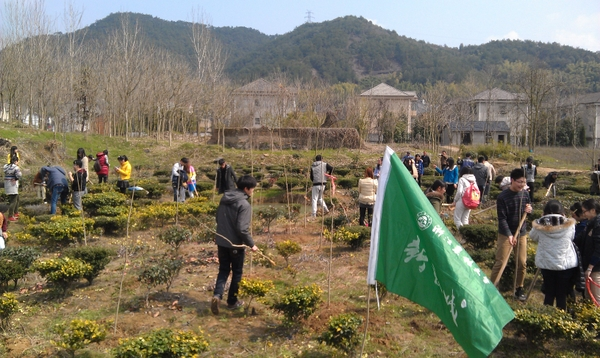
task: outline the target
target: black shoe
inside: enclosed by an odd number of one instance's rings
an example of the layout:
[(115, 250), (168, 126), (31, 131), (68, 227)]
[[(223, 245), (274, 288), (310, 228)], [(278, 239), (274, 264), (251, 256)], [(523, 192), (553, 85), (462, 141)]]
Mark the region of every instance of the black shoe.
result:
[(233, 310), (238, 308), (243, 307), (244, 303), (244, 301), (239, 300), (235, 302), (237, 303), (230, 305), (229, 303), (227, 306), (228, 309)]
[(520, 301), (526, 301), (527, 297), (526, 298), (525, 292), (523, 287), (519, 287), (515, 292), (515, 299), (519, 300)]
[(217, 296), (213, 296), (212, 300), (211, 301), (211, 311), (214, 315), (218, 315), (219, 313), (220, 298)]

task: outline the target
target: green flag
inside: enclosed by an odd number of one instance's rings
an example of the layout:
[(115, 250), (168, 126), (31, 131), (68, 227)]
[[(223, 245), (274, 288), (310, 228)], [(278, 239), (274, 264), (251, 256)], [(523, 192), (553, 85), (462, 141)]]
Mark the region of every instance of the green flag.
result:
[(396, 154), (388, 147), (385, 154), (380, 177), (373, 219), (368, 275), (368, 284), (374, 284), (378, 281), (384, 284), (389, 291), (405, 297), (435, 313), (443, 322), (470, 357), (484, 357), (490, 354), (502, 338), (502, 328), (514, 318), (514, 313), (492, 283), (447, 229), (437, 213)]

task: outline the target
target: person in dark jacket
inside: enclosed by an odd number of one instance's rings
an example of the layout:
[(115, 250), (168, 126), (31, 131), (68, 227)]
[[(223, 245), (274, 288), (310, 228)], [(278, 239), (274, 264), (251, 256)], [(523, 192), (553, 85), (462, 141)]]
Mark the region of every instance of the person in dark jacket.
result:
[(440, 180), (435, 180), (430, 188), (426, 192), (426, 196), (427, 198), (435, 209), (438, 214), (441, 212), (442, 204), (444, 200), (444, 196), (446, 191), (446, 186), (444, 182)]
[(235, 173), (231, 166), (226, 163), (224, 159), (219, 159), (218, 163), (219, 165), (219, 169), (217, 169), (216, 184), (216, 188), (219, 194), (223, 194), (225, 192), (229, 190), (235, 190), (235, 186), (237, 181), (237, 178)]
[(245, 252), (245, 247), (250, 247), (253, 252), (258, 250), (250, 234), (250, 225), (252, 214), (252, 208), (247, 199), (252, 195), (257, 183), (255, 178), (249, 175), (244, 175), (237, 182), (237, 189), (226, 191), (221, 199), (216, 215), (217, 227), (216, 243), (218, 247), (219, 270), (211, 304), (211, 310), (213, 314), (218, 315), (220, 303), (223, 297), (226, 282), (231, 272), (232, 278), (227, 299), (227, 306), (230, 310), (240, 307), (244, 304), (238, 297), (239, 283), (242, 277)]
[(484, 164), (484, 157), (479, 155), (478, 159), (478, 163), (473, 166), (473, 173), (476, 179), (477, 185), (481, 194), (481, 202), (484, 202), (485, 198), (484, 194), (486, 186), (490, 182), (489, 173), (489, 169)]
[(600, 287), (596, 286), (600, 284), (600, 205), (595, 199), (588, 199), (582, 203), (583, 211), (583, 216), (589, 220), (583, 238), (583, 242), (579, 242), (582, 259), (582, 266), (585, 271), (585, 280), (591, 278), (593, 282), (590, 286), (591, 292), (597, 302), (600, 302)]
[(514, 246), (517, 260), (516, 281), (517, 288), (514, 294), (516, 299), (524, 302), (527, 298), (523, 287), (526, 272), (527, 248), (526, 225), (522, 225), (521, 230), (518, 234), (518, 239), (514, 236), (519, 225), (520, 220), (525, 213), (531, 213), (532, 209), (527, 192), (523, 191), (526, 183), (524, 170), (519, 168), (511, 171), (510, 178), (511, 182), (510, 186), (499, 194), (497, 198), (498, 236), (496, 248), (495, 262), (492, 268), (490, 280), (497, 286), (508, 261), (510, 253)]
[(50, 190), (52, 194), (51, 199), (51, 214), (56, 214), (56, 207), (59, 196), (61, 200), (61, 204), (65, 204), (67, 201), (69, 191), (68, 184), (66, 177), (66, 173), (64, 169), (58, 166), (45, 166), (41, 168), (40, 173), (43, 178), (48, 176), (47, 182), (47, 186)]
[(423, 153), (421, 157), (423, 164), (423, 166), (424, 168), (428, 168), (431, 162), (431, 158), (430, 157), (426, 152), (427, 151), (423, 151)]

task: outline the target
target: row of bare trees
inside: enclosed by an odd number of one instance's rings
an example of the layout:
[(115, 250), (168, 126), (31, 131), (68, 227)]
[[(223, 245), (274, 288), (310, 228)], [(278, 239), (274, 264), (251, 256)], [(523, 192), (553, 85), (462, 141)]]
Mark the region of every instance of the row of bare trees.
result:
[[(0, 51), (0, 113), (14, 121), (25, 121), (30, 125), (43, 129), (52, 126), (57, 132), (80, 131), (126, 137), (147, 135), (173, 140), (173, 133), (189, 134), (207, 132), (209, 125), (214, 129), (222, 129), (228, 126), (244, 127), (253, 121), (252, 113), (234, 112), (233, 95), (234, 85), (223, 75), (227, 54), (213, 35), (210, 26), (202, 13), (194, 12), (189, 36), (195, 52), (195, 65), (173, 54), (151, 47), (144, 38), (144, 30), (126, 15), (122, 15), (120, 27), (111, 34), (107, 46), (87, 39), (85, 30), (80, 30), (82, 11), (67, 3), (62, 21), (67, 35), (56, 34), (53, 20), (45, 14), (43, 0), (24, 1), (6, 1), (1, 13)], [(336, 84), (331, 86), (316, 78), (307, 83), (296, 81), (279, 72), (269, 78), (279, 89), (268, 113), (260, 124), (274, 130), (285, 127), (308, 127), (319, 128), (323, 125), (356, 128), (364, 141), (375, 130), (380, 141), (405, 140), (420, 140), (435, 148), (439, 143), (441, 130), (450, 123), (473, 120), (473, 108), (468, 99), (486, 89), (500, 87), (517, 94), (517, 120), (511, 123), (514, 143), (532, 148), (541, 144), (557, 144), (561, 121), (569, 120), (574, 128), (581, 116), (577, 104), (577, 94), (584, 92), (582, 75), (569, 75), (523, 63), (505, 63), (500, 66), (475, 72), (460, 84), (439, 82), (425, 85), (418, 94), (423, 104), (414, 128), (407, 128), (406, 117), (391, 110), (386, 103), (361, 100), (355, 84)], [(577, 130), (572, 132), (572, 143), (580, 143)], [(565, 113), (567, 98), (572, 102)], [(487, 113), (486, 120), (493, 120), (491, 113)]]

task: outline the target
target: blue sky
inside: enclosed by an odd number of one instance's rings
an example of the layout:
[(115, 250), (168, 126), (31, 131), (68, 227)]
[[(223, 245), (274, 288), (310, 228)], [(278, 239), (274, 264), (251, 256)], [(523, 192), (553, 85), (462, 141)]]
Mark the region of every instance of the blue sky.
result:
[[(70, 0), (76, 8), (83, 11), (82, 26), (86, 26), (114, 12), (127, 11), (148, 14), (167, 20), (192, 21), (192, 10), (202, 11), (213, 26), (243, 26), (256, 29), (266, 34), (281, 34), (289, 32), (306, 21), (309, 10), (314, 22), (321, 22), (348, 15), (361, 16), (386, 29), (395, 30), (398, 34), (436, 44), (456, 47), (462, 44), (482, 44), (494, 39), (506, 38), (547, 42), (556, 42), (593, 51), (600, 51), (600, 0), (417, 0), (410, 1), (388, 0), (322, 0), (318, 1), (306, 0), (210, 0)], [(45, 6), (58, 31), (65, 31), (62, 21), (66, 0), (44, 0)], [(17, 0), (0, 0), (0, 12), (4, 8), (3, 4)]]

